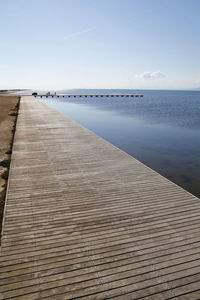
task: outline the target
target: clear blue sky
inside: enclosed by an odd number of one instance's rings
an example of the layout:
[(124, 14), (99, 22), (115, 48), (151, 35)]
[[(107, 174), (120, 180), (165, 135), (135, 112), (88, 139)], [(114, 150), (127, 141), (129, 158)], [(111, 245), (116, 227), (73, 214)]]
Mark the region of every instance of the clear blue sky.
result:
[(172, 89), (200, 88), (200, 0), (0, 0), (0, 34), (1, 38), (0, 51), (0, 89), (7, 88), (42, 88), (47, 89), (88, 88), (133, 88)]

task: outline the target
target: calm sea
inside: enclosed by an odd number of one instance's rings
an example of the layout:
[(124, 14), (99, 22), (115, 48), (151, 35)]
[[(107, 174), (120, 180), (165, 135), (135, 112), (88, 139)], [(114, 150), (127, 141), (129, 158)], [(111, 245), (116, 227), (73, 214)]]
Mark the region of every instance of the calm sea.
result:
[(80, 97), (72, 98), (54, 98), (52, 99), (42, 98), (47, 104), (79, 123), (131, 155), (148, 166), (195, 195), (200, 197), (200, 91), (176, 91), (122, 90), (69, 90), (64, 92), (65, 94), (70, 93), (78, 94), (85, 93), (95, 93), (99, 94), (104, 93), (139, 93), (144, 94), (144, 98), (128, 98), (116, 97), (110, 98), (84, 98)]

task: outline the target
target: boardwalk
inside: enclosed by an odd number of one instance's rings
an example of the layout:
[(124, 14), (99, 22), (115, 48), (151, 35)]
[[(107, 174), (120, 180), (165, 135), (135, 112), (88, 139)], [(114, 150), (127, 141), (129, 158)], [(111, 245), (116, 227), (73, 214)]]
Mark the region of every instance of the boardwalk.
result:
[(200, 200), (190, 194), (99, 137), (32, 97), (22, 97), (15, 138), (5, 215), (1, 254), (0, 273), (0, 285), (1, 299), (64, 299), (144, 299), (148, 300), (173, 299), (200, 299)]

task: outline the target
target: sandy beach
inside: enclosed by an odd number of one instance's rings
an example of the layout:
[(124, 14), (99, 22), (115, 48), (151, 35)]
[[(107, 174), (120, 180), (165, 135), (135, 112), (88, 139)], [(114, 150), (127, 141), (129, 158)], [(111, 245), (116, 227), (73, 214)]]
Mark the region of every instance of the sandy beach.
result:
[[(13, 135), (13, 127), (15, 123), (16, 119), (16, 112), (15, 108), (19, 100), (19, 96), (12, 96), (4, 94), (0, 94), (0, 162), (5, 160), (9, 160), (11, 155), (8, 153), (10, 153)], [(2, 166), (0, 166), (0, 229), (3, 215), (4, 202), (5, 198), (5, 193), (7, 181), (3, 178), (2, 177), (3, 173), (7, 170)]]

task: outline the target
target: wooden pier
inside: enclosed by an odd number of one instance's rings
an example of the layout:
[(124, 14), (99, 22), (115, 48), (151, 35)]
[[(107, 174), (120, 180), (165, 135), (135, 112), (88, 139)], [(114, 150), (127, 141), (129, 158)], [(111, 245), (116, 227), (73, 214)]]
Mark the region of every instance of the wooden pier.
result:
[(51, 98), (71, 98), (86, 97), (142, 97), (145, 95), (141, 94), (63, 94), (65, 95), (60, 94), (56, 95), (48, 94), (38, 94), (37, 97), (44, 98), (42, 97)]
[(3, 227), (0, 269), (0, 299), (18, 299), (22, 300), (45, 299), (65, 300), (70, 299), (136, 299), (157, 300), (164, 299), (189, 300), (200, 299), (200, 200), (171, 182), (122, 151), (33, 97), (22, 97), (13, 150)]

